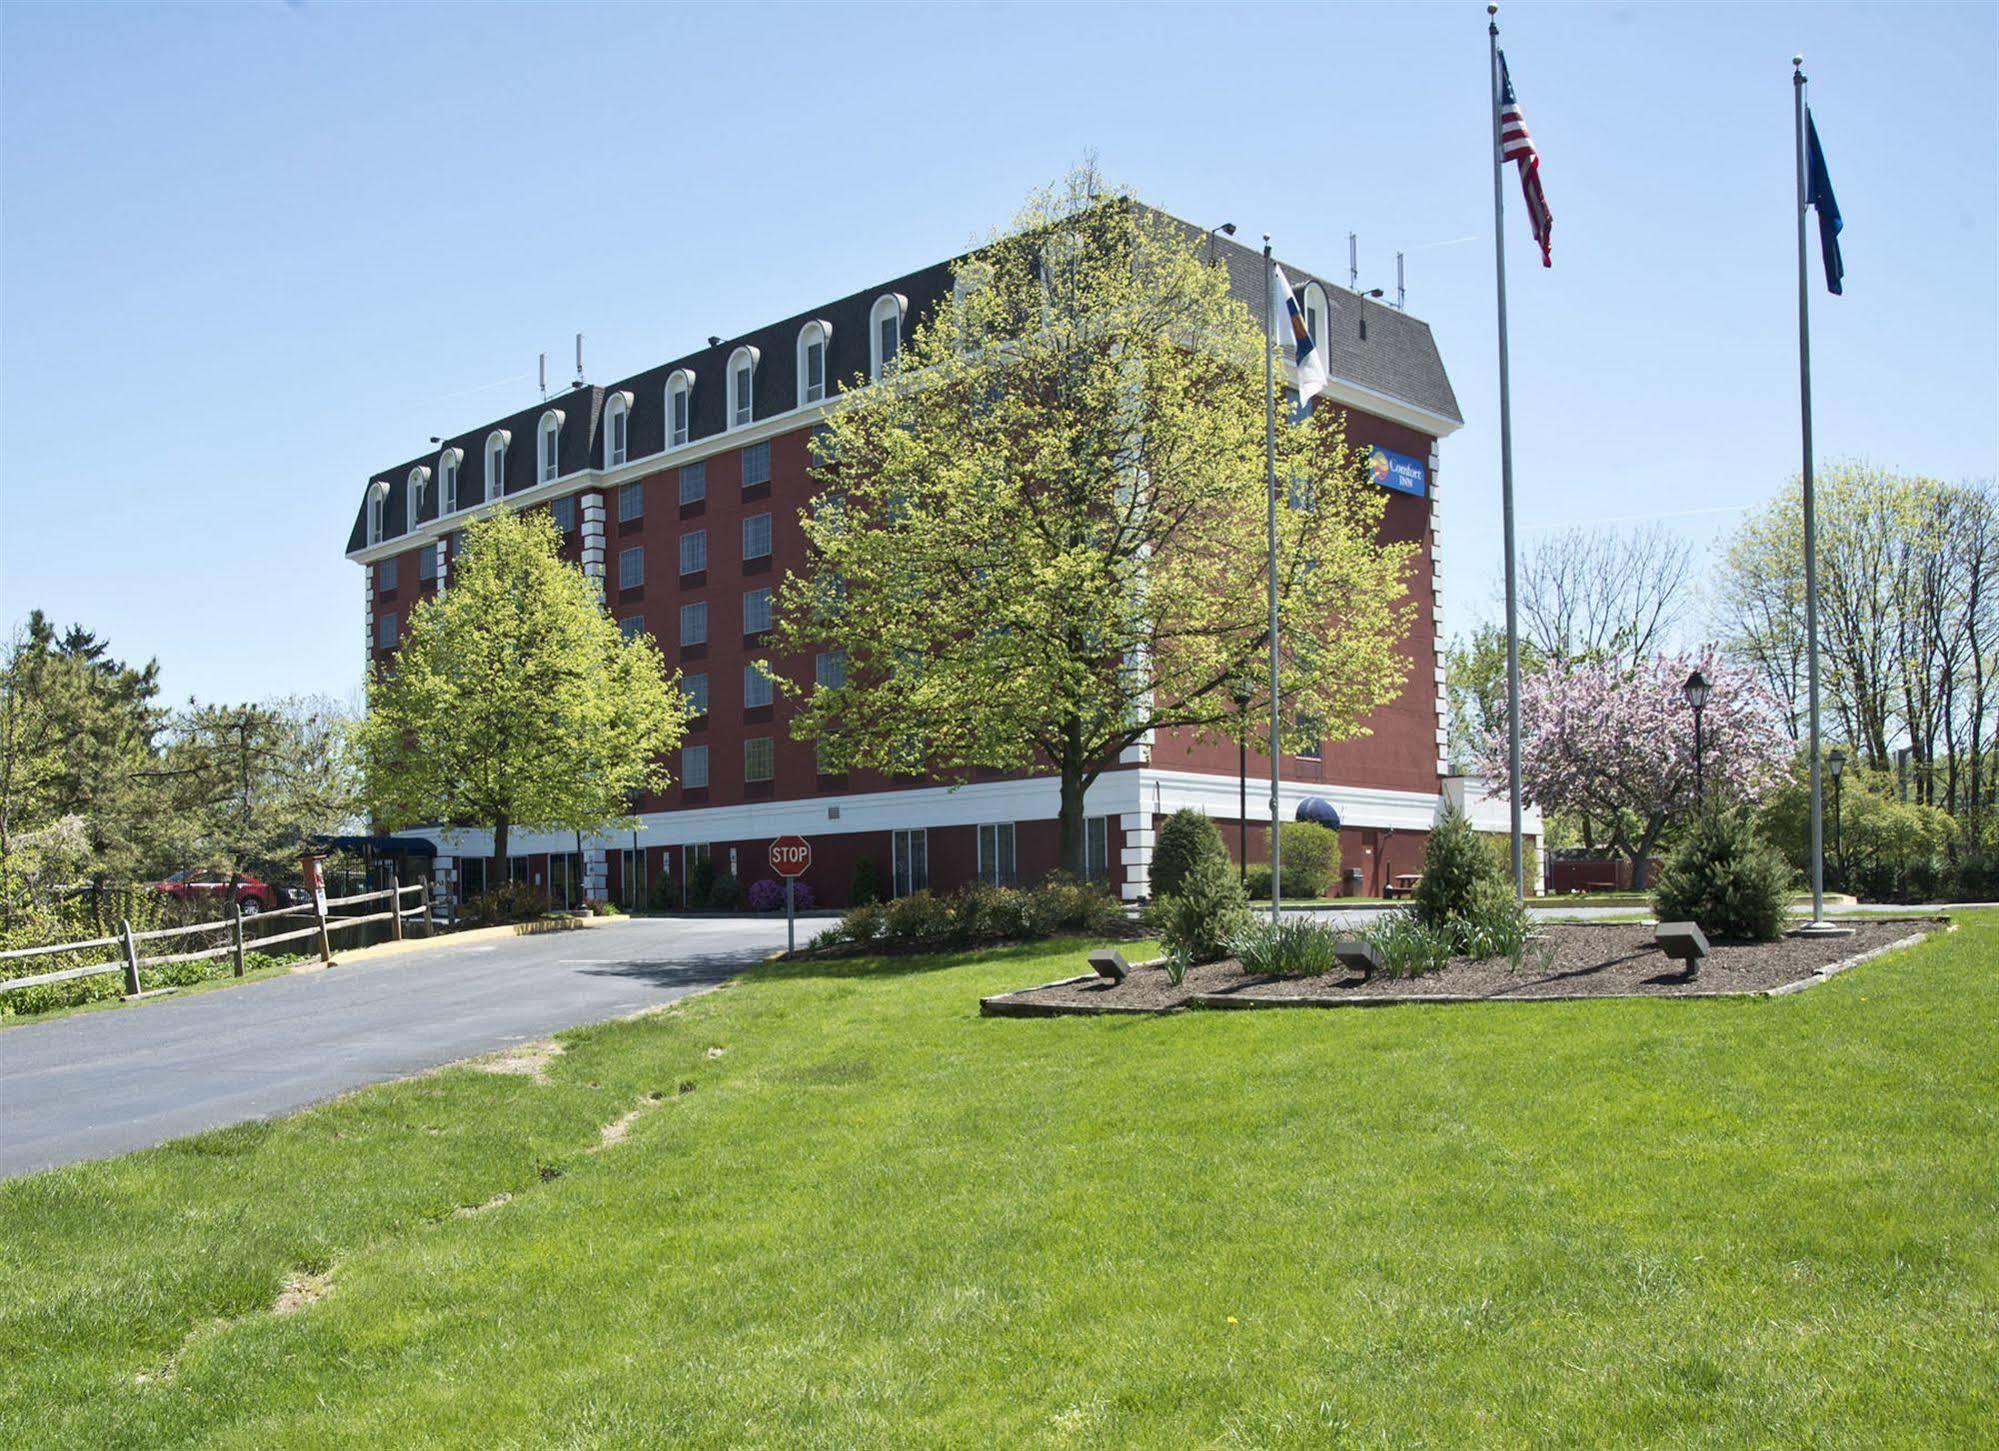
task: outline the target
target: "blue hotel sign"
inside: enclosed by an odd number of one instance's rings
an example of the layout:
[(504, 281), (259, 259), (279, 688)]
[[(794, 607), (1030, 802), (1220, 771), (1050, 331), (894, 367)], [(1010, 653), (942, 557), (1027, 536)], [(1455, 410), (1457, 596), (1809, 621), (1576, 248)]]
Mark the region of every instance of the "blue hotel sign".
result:
[(1424, 462), (1414, 457), (1376, 446), (1370, 449), (1369, 466), (1371, 480), (1379, 486), (1421, 498), (1426, 495), (1426, 471)]

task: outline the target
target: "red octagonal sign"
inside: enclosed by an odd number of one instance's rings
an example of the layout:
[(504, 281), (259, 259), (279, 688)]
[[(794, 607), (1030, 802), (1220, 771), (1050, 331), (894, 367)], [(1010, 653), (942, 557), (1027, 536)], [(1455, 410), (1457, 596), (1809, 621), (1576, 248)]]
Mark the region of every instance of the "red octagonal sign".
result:
[(803, 874), (810, 866), (812, 853), (809, 842), (800, 836), (788, 835), (776, 839), (772, 842), (769, 853), (771, 869), (781, 877), (794, 878)]

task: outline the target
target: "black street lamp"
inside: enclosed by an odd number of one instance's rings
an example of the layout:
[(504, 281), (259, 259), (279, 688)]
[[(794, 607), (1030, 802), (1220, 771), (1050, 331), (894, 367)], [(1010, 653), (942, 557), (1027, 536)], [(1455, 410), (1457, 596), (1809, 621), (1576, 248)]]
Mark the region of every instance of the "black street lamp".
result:
[(1844, 864), (1841, 840), (1841, 779), (1847, 759), (1846, 753), (1840, 747), (1834, 747), (1827, 756), (1826, 765), (1832, 780), (1834, 794), (1833, 817), (1834, 858), (1840, 869), (1840, 882), (1844, 891)]
[(1696, 808), (1704, 807), (1704, 778), (1702, 716), (1711, 688), (1701, 671), (1697, 669), (1690, 674), (1683, 687), (1683, 695), (1693, 714), (1696, 779)]
[(1246, 711), (1251, 699), (1251, 688), (1246, 680), (1239, 678), (1231, 686), (1231, 696), (1238, 710), (1239, 770), (1239, 872), (1241, 882), (1246, 891), (1247, 873), (1246, 744)]

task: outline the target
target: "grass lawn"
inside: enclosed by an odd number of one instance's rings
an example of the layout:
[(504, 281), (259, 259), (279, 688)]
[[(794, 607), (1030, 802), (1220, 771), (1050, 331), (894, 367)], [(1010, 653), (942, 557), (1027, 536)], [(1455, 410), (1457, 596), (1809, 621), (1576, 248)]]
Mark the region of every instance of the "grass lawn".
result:
[[(1958, 933), (1783, 1000), (1505, 1004), (1117, 1019), (980, 1020), (976, 997), (1072, 971), (1075, 950), (779, 967), (667, 1013), (570, 1033), (545, 1082), (464, 1069), (367, 1091), (304, 1114), (0, 1186), (0, 1444), (44, 1446), (601, 1445), (937, 1446), (1990, 1444), (1999, 1395), (1999, 914), (1975, 914)], [(599, 1149), (601, 1127), (637, 1109), (624, 1140)]]

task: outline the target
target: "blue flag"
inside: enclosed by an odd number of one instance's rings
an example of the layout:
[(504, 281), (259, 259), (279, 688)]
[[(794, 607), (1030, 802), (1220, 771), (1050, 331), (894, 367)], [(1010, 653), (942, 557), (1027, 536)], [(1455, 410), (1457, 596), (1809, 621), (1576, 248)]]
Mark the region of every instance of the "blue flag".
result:
[(1805, 205), (1817, 207), (1824, 268), (1828, 290), (1835, 295), (1843, 293), (1843, 263), (1838, 239), (1843, 223), (1813, 120), (1807, 111), (1807, 184)]

